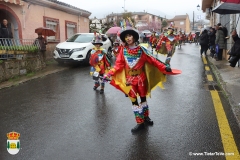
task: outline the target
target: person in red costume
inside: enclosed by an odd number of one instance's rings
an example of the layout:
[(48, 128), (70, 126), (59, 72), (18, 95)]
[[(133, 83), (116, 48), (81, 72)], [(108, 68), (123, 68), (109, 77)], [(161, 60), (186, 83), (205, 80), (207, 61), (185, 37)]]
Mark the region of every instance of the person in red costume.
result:
[[(101, 40), (101, 37), (95, 33), (95, 39), (92, 43), (94, 46), (93, 50), (92, 48), (91, 56), (89, 62), (92, 67), (91, 68), (90, 74), (91, 74), (95, 71), (99, 73), (100, 76), (102, 76), (106, 73), (108, 69), (110, 69), (111, 64), (109, 59), (108, 59), (106, 55), (106, 51), (101, 47), (103, 44)], [(97, 90), (97, 89), (101, 84), (100, 94), (102, 94), (104, 93), (104, 89), (105, 83), (101, 78), (99, 82), (99, 80), (95, 80), (95, 84), (93, 88), (93, 90)]]
[(175, 46), (177, 45), (178, 41), (178, 39), (174, 33), (174, 29), (173, 27), (169, 27), (167, 33), (166, 32), (158, 42), (157, 46), (156, 47), (156, 52), (162, 54), (166, 55), (167, 53), (167, 59), (166, 57), (165, 63), (169, 66), (170, 66), (170, 62), (173, 55), (175, 51)]
[(116, 58), (118, 54), (122, 46), (121, 47), (120, 42), (117, 38), (114, 43), (113, 42), (114, 46), (112, 50), (114, 54), (114, 55)]
[(150, 37), (150, 43), (152, 48), (156, 48), (157, 39), (156, 34), (156, 33), (154, 30), (152, 34)]
[[(134, 133), (140, 130), (144, 129), (144, 123), (149, 125), (153, 125), (153, 121), (149, 118), (149, 108), (147, 102), (146, 97), (149, 93), (151, 89), (163, 82), (165, 82), (166, 78), (164, 72), (171, 72), (171, 68), (167, 66), (162, 62), (154, 58), (151, 54), (149, 50), (136, 44), (139, 38), (139, 35), (136, 30), (130, 27), (127, 27), (121, 32), (120, 37), (121, 39), (126, 45), (123, 47), (121, 49), (116, 60), (115, 65), (104, 77), (104, 79), (112, 78), (111, 84), (123, 92), (128, 95), (132, 103), (132, 107), (135, 117), (137, 124), (134, 128), (131, 129), (131, 132)], [(140, 96), (141, 101), (139, 104), (137, 97)]]
[(193, 41), (193, 36), (191, 32), (190, 32), (188, 36), (188, 42), (191, 44)]

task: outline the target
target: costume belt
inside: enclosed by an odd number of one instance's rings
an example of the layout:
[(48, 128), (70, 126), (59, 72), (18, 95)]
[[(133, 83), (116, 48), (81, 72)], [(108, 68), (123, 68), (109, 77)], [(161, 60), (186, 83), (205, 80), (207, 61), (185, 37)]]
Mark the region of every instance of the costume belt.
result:
[(99, 66), (104, 64), (104, 62), (102, 60), (98, 62), (98, 64)]
[(143, 71), (142, 69), (126, 69), (126, 75), (129, 76), (136, 76), (140, 75)]

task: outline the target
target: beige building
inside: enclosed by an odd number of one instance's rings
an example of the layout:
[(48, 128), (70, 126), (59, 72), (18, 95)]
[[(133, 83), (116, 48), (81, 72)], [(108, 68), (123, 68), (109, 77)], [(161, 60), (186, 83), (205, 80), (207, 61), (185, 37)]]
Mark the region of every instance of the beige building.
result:
[(13, 36), (14, 39), (33, 39), (37, 38), (37, 34), (35, 33), (35, 29), (41, 27), (47, 27), (52, 29), (56, 32), (55, 36), (47, 37), (48, 42), (47, 49), (50, 55), (51, 52), (59, 42), (65, 41), (69, 37), (78, 32), (89, 32), (89, 17), (91, 14), (90, 12), (67, 4), (59, 1), (47, 0), (0, 0), (0, 21), (2, 22), (3, 19), (7, 19), (12, 28)]
[(191, 28), (190, 24), (191, 26), (190, 20), (188, 14), (184, 15), (177, 15), (172, 19), (167, 20), (168, 24), (169, 24), (173, 23), (175, 28), (176, 29), (178, 30), (176, 31), (181, 31), (179, 30), (186, 32), (184, 33), (188, 33), (191, 32)]

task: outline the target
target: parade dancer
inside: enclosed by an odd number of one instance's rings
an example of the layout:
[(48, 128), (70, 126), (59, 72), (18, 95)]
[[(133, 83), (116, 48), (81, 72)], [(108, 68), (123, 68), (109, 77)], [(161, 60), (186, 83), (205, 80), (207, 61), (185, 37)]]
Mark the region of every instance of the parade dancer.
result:
[[(100, 76), (102, 76), (107, 72), (111, 65), (110, 61), (107, 57), (106, 54), (107, 54), (105, 50), (101, 47), (103, 44), (101, 40), (101, 36), (99, 33), (99, 35), (95, 33), (95, 38), (93, 42), (91, 43), (95, 46), (94, 47), (92, 50), (90, 60), (89, 62), (92, 67), (91, 68), (90, 74), (91, 74), (95, 71), (99, 73)], [(100, 93), (101, 94), (105, 93), (104, 92), (105, 83), (100, 77), (100, 80), (95, 80), (95, 84), (93, 88), (93, 90), (97, 90), (98, 87), (101, 86)]]
[(122, 46), (121, 47), (120, 42), (117, 38), (114, 43), (113, 42), (114, 46), (112, 50), (115, 57), (117, 57), (118, 54)]
[(153, 32), (149, 39), (152, 50), (152, 54), (153, 53), (153, 49), (156, 48), (157, 39), (156, 34), (156, 33), (154, 30)]
[[(147, 49), (136, 44), (139, 38), (139, 35), (136, 30), (130, 27), (125, 27), (125, 29), (121, 32), (120, 37), (122, 41), (126, 44), (120, 51), (114, 67), (104, 76), (104, 80), (112, 77), (112, 81), (110, 83), (118, 89), (127, 94), (130, 99), (132, 103), (132, 107), (135, 117), (137, 124), (134, 128), (132, 128), (131, 132), (134, 133), (140, 130), (144, 129), (144, 123), (149, 125), (153, 125), (153, 121), (149, 118), (149, 108), (147, 102), (146, 97), (150, 92), (152, 88), (158, 86), (162, 86), (162, 82), (166, 82), (166, 74), (163, 73), (171, 72), (171, 68), (167, 66), (162, 62), (152, 57), (151, 53)], [(141, 101), (139, 104), (138, 101), (137, 96), (140, 96)]]
[(188, 36), (188, 42), (191, 44), (193, 40), (193, 36), (191, 32), (190, 32)]
[(178, 46), (181, 50), (181, 46), (184, 39), (184, 36), (180, 30), (179, 32), (179, 36), (178, 34), (179, 38), (179, 44), (178, 42), (179, 46)]
[(173, 55), (175, 51), (175, 46), (176, 46), (178, 41), (176, 35), (173, 34), (174, 30), (174, 28), (173, 27), (169, 27), (167, 32), (159, 41), (156, 47), (157, 54), (158, 53), (166, 55), (167, 53), (167, 59), (166, 57), (165, 63), (169, 66), (170, 66), (170, 62)]

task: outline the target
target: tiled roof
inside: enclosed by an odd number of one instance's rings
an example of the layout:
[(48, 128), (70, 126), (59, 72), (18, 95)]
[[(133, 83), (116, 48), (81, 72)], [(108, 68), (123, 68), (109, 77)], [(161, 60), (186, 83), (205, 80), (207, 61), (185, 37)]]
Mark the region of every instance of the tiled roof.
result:
[(76, 9), (81, 11), (85, 11), (86, 12), (91, 13), (91, 12), (81, 9), (66, 3), (56, 0), (48, 0), (48, 1), (61, 5), (71, 8)]
[(188, 15), (177, 15), (172, 19), (169, 20), (185, 20), (186, 19)]

